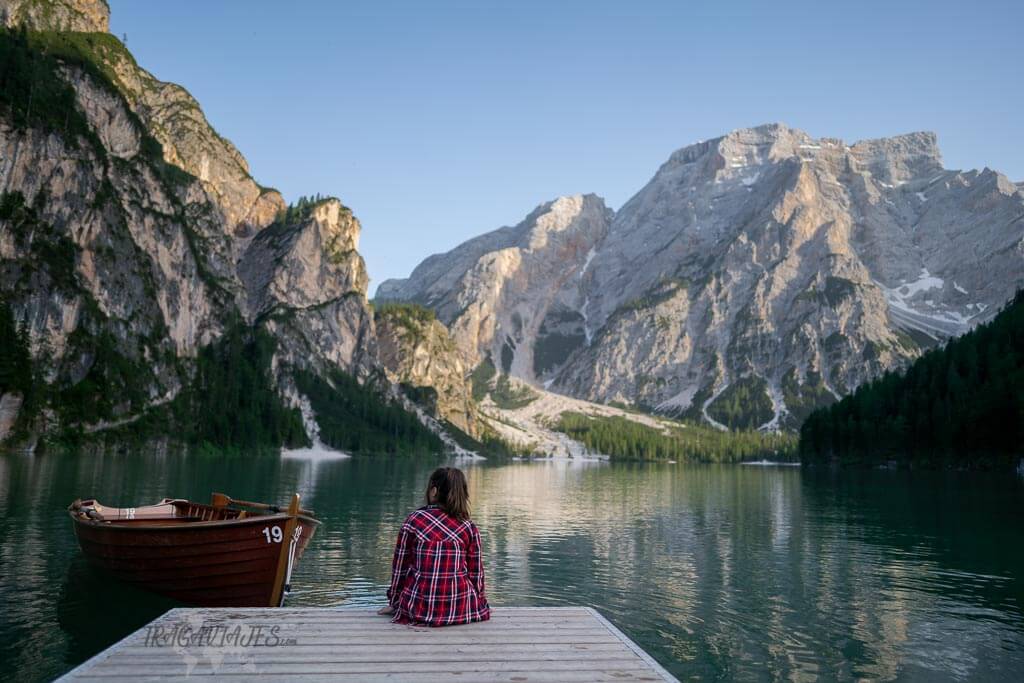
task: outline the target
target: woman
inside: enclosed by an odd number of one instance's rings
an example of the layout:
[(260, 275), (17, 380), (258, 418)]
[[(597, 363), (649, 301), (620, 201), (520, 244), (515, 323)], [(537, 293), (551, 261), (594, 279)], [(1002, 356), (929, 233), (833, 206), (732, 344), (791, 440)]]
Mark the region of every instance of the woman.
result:
[(468, 487), (464, 473), (457, 468), (441, 467), (434, 471), (429, 480), (426, 492), (426, 505), (410, 514), (401, 528), (394, 553), (391, 584), (387, 592), (389, 605), (378, 612), (384, 615), (393, 615), (392, 621), (399, 623), (417, 623), (440, 626), (488, 620), (491, 612), (485, 596), (484, 572), (479, 531), (469, 518)]

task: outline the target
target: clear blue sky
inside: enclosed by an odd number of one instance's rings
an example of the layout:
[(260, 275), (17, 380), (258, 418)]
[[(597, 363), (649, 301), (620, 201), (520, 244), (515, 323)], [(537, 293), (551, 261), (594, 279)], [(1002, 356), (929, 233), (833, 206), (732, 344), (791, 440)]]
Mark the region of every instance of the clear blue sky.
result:
[(363, 222), (362, 250), (375, 288), (384, 278), (405, 276), (420, 260), (477, 234), (521, 220), (535, 205), (562, 194), (596, 192), (616, 209), (651, 177), (673, 149), (745, 126), (781, 121), (813, 134), (854, 140), (917, 130), (937, 131), (947, 167), (991, 167), (1024, 181), (1024, 2), (895, 2), (558, 2), (383, 2), (216, 0), (162, 2), (111, 0), (113, 33), (123, 35), (141, 64), (160, 78), (182, 84), (198, 98), (213, 125), (241, 149), (259, 182), (279, 188), (288, 200), (317, 192), (339, 196)]

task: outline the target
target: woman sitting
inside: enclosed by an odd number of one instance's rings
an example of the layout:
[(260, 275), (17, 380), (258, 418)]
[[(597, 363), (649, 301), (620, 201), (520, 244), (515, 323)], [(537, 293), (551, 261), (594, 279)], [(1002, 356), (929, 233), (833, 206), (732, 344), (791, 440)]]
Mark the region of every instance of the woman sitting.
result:
[(469, 519), (469, 496), (465, 475), (458, 468), (442, 467), (434, 471), (427, 485), (425, 506), (411, 513), (401, 527), (393, 558), (391, 583), (387, 593), (389, 605), (378, 612), (384, 615), (392, 615), (392, 621), (399, 623), (419, 623), (434, 626), (441, 626), (489, 620), (490, 610), (485, 594), (484, 571), (479, 530)]

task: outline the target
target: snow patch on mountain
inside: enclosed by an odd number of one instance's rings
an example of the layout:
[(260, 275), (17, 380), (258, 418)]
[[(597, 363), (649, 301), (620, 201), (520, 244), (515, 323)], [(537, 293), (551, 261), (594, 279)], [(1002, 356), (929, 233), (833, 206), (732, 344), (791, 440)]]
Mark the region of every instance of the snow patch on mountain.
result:
[(931, 274), (927, 268), (922, 268), (918, 278), (912, 281), (905, 281), (892, 288), (882, 286), (892, 317), (903, 326), (923, 332), (936, 338), (955, 336), (964, 332), (969, 325), (970, 317), (948, 307), (937, 303), (931, 298), (922, 298), (917, 295), (934, 290), (942, 290), (945, 284), (944, 280)]

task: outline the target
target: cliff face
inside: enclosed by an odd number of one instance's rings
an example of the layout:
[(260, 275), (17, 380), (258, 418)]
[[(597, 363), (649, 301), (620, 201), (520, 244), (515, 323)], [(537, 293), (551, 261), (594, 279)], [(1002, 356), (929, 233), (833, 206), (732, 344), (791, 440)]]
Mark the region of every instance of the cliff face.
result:
[[(5, 300), (27, 325), (36, 357), (47, 356), (48, 381), (67, 388), (82, 383), (94, 368), (113, 384), (102, 389), (117, 391), (133, 387), (107, 417), (134, 414), (177, 393), (183, 380), (177, 362), (217, 337), (233, 301), (227, 261), (219, 257), (215, 211), (208, 196), (193, 181), (183, 178), (170, 182), (164, 163), (142, 154), (145, 133), (117, 95), (78, 68), (69, 66), (52, 75), (72, 88), (85, 135), (65, 136), (36, 122), (24, 123), (9, 116), (0, 117), (0, 181), (3, 209), (0, 213), (0, 282)], [(117, 365), (122, 371), (108, 373), (98, 363)], [(193, 221), (183, 219), (188, 213), (203, 217)], [(204, 252), (199, 246), (209, 240), (212, 248)]]
[(116, 88), (118, 96), (145, 127), (147, 133), (162, 145), (162, 155), (166, 161), (192, 175), (212, 198), (223, 228), (237, 237), (250, 237), (258, 230), (270, 224), (285, 204), (278, 192), (261, 186), (251, 178), (246, 160), (233, 144), (219, 135), (208, 123), (197, 101), (181, 86), (161, 81), (139, 66), (132, 56), (118, 40), (109, 35), (109, 8), (104, 0), (0, 0), (0, 12), (4, 25), (13, 28), (24, 26), (31, 31), (53, 31), (83, 34), (57, 42), (66, 46), (68, 42), (77, 47), (75, 54), (87, 53), (90, 62), (98, 67), (107, 81)]
[(18, 26), (23, 25), (32, 30), (91, 32), (109, 32), (109, 6), (105, 0), (0, 0), (0, 21), (7, 26)]
[[(577, 397), (603, 402), (619, 401), (736, 427), (796, 426), (812, 407), (828, 402), (887, 369), (903, 366), (923, 350), (988, 318), (1024, 284), (1024, 193), (993, 170), (959, 172), (943, 168), (934, 134), (918, 133), (848, 145), (776, 124), (738, 131), (676, 151), (647, 185), (573, 252), (559, 242), (508, 252), (506, 245), (511, 229), (503, 228), (422, 263), (408, 280), (382, 283), (377, 296), (416, 301), (433, 306), (471, 358), (489, 354), (511, 374)], [(542, 275), (515, 280), (519, 258), (546, 264)], [(549, 344), (556, 329), (558, 345)]]
[[(210, 127), (196, 101), (181, 87), (159, 81), (138, 66), (122, 44), (106, 32), (108, 11), (104, 1), (66, 0), (45, 2), (2, 2), (0, 9), (8, 26), (24, 24), (47, 33), (5, 31), (1, 36), (7, 68), (26, 77), (9, 79), (0, 112), (0, 294), (16, 320), (23, 321), (40, 380), (55, 398), (38, 407), (29, 430), (31, 443), (40, 434), (70, 430), (88, 434), (130, 423), (175, 399), (191, 381), (196, 357), (203, 348), (220, 340), (229, 325), (241, 324), (269, 332), (276, 344), (270, 371), (284, 401), (300, 405), (292, 371), (308, 370), (326, 377), (339, 370), (363, 380), (380, 375), (373, 320), (366, 298), (368, 278), (358, 249), (359, 222), (338, 200), (327, 199), (287, 209), (279, 194), (253, 181), (243, 155)], [(0, 400), (4, 437), (18, 421), (22, 398), (9, 391)]]
[(312, 205), (302, 217), (276, 222), (255, 236), (238, 266), (247, 294), (246, 316), (252, 323), (263, 322), (282, 342), (281, 359), (294, 366), (335, 367), (360, 377), (368, 377), (376, 363), (376, 343), (373, 322), (366, 300), (368, 281), (364, 262), (357, 250), (360, 225), (349, 209), (334, 198)]
[(385, 305), (378, 309), (375, 316), (379, 358), (392, 382), (405, 386), (407, 395), (419, 402), (436, 419), (449, 422), (470, 436), (477, 437), (480, 433), (477, 410), (467, 378), (468, 368), (445, 327), (432, 316), (423, 316), (420, 309), (405, 307), (390, 307)]
[(586, 290), (584, 269), (608, 231), (612, 213), (595, 194), (560, 198), (537, 207), (521, 224), (492, 232), (465, 243), (449, 253), (433, 256), (417, 267), (408, 280), (384, 282), (376, 292), (379, 300), (413, 301), (435, 309), (440, 319), (449, 327), (457, 346), (473, 366), (486, 359), (521, 378), (542, 380), (553, 376), (574, 349), (584, 343)]
[(107, 73), (151, 134), (161, 144), (164, 160), (196, 178), (204, 190), (215, 202), (223, 229), (234, 238), (233, 245), (239, 250), (259, 230), (270, 224), (278, 213), (285, 208), (285, 202), (276, 190), (262, 187), (250, 175), (247, 161), (230, 141), (220, 136), (208, 123), (197, 101), (182, 86), (160, 81), (139, 66), (129, 52), (115, 39), (105, 36), (97, 39), (97, 51), (101, 56)]

